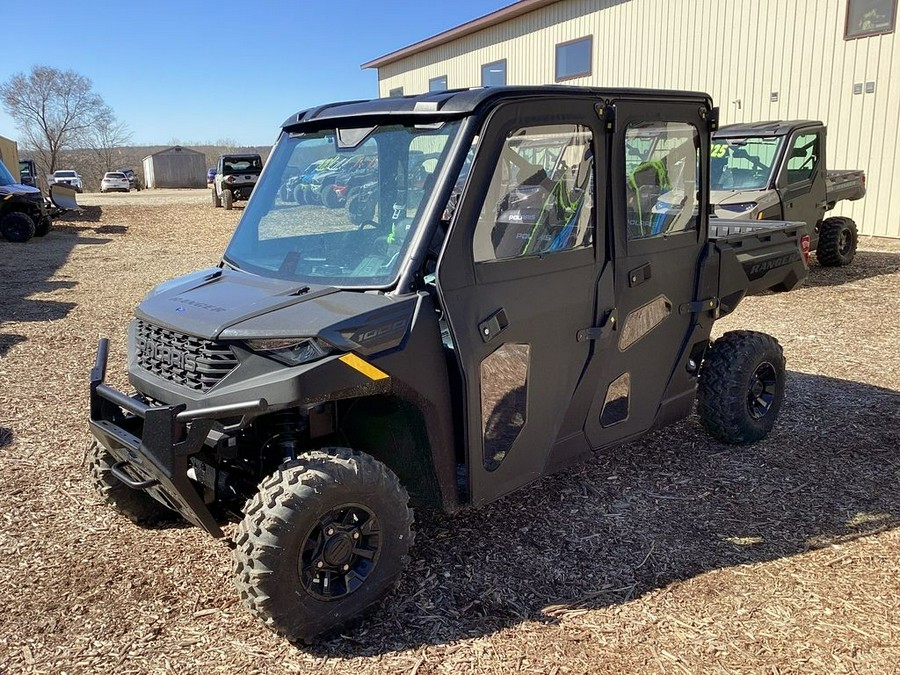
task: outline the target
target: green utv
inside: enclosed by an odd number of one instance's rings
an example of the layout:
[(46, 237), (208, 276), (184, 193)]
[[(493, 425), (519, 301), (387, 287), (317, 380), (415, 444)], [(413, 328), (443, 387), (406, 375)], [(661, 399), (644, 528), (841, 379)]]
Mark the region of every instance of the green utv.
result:
[[(290, 116), (219, 265), (159, 285), (141, 302), (128, 331), (128, 372), (135, 395), (105, 385), (107, 341), (101, 340), (91, 379), (92, 480), (109, 503), (138, 523), (174, 512), (218, 538), (229, 512), (240, 519), (233, 536), (234, 581), (246, 607), (282, 636), (306, 641), (349, 620), (383, 597), (398, 581), (413, 540), (413, 505), (450, 512), (491, 502), (547, 474), (690, 415), (696, 398), (702, 423), (714, 436), (728, 443), (753, 443), (771, 431), (783, 399), (785, 376), (783, 352), (774, 337), (738, 330), (710, 343), (711, 326), (750, 293), (795, 287), (807, 274), (805, 224), (764, 221), (710, 223), (710, 134), (718, 118), (709, 96), (699, 93), (544, 86), (491, 88), (332, 104)], [(315, 161), (333, 155), (378, 158), (371, 183), (373, 206), (365, 215), (285, 199), (285, 183)], [(650, 170), (629, 164), (625, 147), (650, 134), (666, 143)]]

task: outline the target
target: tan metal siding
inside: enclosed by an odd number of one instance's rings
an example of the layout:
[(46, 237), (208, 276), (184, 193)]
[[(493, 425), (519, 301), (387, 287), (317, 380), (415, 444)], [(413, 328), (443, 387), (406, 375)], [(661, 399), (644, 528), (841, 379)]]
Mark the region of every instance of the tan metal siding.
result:
[[(868, 195), (864, 200), (840, 205), (835, 212), (853, 217), (865, 234), (900, 238), (900, 198), (892, 187), (900, 175), (895, 166), (900, 150), (900, 50), (896, 33), (847, 41), (843, 39), (847, 0), (565, 0), (399, 61), (379, 69), (379, 93), (385, 97), (391, 88), (402, 86), (407, 94), (427, 91), (429, 78), (447, 74), (449, 88), (480, 86), (480, 65), (506, 58), (508, 84), (537, 84), (554, 82), (555, 44), (593, 34), (593, 76), (566, 81), (570, 84), (631, 87), (659, 87), (708, 91), (721, 108), (723, 123), (795, 118), (821, 119), (829, 126), (828, 161), (831, 168), (861, 168), (867, 171)], [(853, 95), (853, 83), (876, 82), (874, 94)], [(770, 102), (771, 93), (778, 92), (778, 102)]]

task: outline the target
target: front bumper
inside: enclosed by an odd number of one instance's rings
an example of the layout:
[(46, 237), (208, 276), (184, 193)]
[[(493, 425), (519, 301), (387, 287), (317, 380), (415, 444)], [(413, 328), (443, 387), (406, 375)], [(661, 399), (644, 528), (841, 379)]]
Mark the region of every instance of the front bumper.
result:
[(108, 351), (108, 341), (104, 338), (99, 342), (96, 360), (90, 376), (90, 430), (97, 440), (112, 454), (116, 461), (111, 473), (119, 480), (133, 489), (146, 491), (150, 496), (217, 538), (225, 536), (188, 473), (190, 456), (200, 452), (216, 420), (264, 412), (268, 406), (264, 399), (188, 411), (183, 404), (169, 406), (149, 405), (142, 399), (129, 396), (104, 383)]

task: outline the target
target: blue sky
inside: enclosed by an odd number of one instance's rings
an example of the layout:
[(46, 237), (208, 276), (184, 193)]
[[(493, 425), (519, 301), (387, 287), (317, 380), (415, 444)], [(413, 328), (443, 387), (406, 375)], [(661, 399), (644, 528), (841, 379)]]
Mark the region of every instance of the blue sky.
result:
[[(0, 56), (0, 83), (38, 64), (72, 70), (91, 79), (95, 90), (131, 130), (134, 145), (214, 142), (229, 138), (243, 145), (271, 145), (283, 120), (298, 110), (329, 101), (377, 96), (377, 72), (359, 69), (362, 63), (513, 3), (513, 0), (396, 0), (387, 1), (342, 0), (218, 0), (203, 2), (194, 0), (108, 1), (86, 0), (76, 3), (46, 0), (31, 4), (15, 0), (3, 10), (6, 37), (16, 36)], [(13, 121), (0, 106), (0, 135), (15, 139), (20, 137)], [(23, 33), (14, 26), (33, 28), (34, 34)]]

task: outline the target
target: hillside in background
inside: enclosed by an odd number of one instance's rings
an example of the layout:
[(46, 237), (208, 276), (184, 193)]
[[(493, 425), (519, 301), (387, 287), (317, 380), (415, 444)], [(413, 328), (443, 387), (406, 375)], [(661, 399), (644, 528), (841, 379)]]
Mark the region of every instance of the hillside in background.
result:
[[(92, 149), (85, 149), (63, 152), (58, 168), (75, 170), (83, 177), (85, 191), (98, 191), (101, 178), (106, 171), (131, 168), (140, 176), (141, 184), (145, 184), (142, 161), (144, 157), (173, 146), (171, 145), (156, 145), (152, 146), (131, 146), (112, 149), (112, 166), (107, 167), (105, 156)], [(271, 150), (270, 146), (194, 145), (185, 144), (181, 146), (206, 154), (206, 166), (214, 167), (220, 154), (236, 152), (257, 153), (266, 161)], [(44, 176), (49, 173), (48, 168), (40, 166), (40, 159), (36, 154), (19, 146), (19, 159), (34, 159), (38, 164), (39, 175)]]

